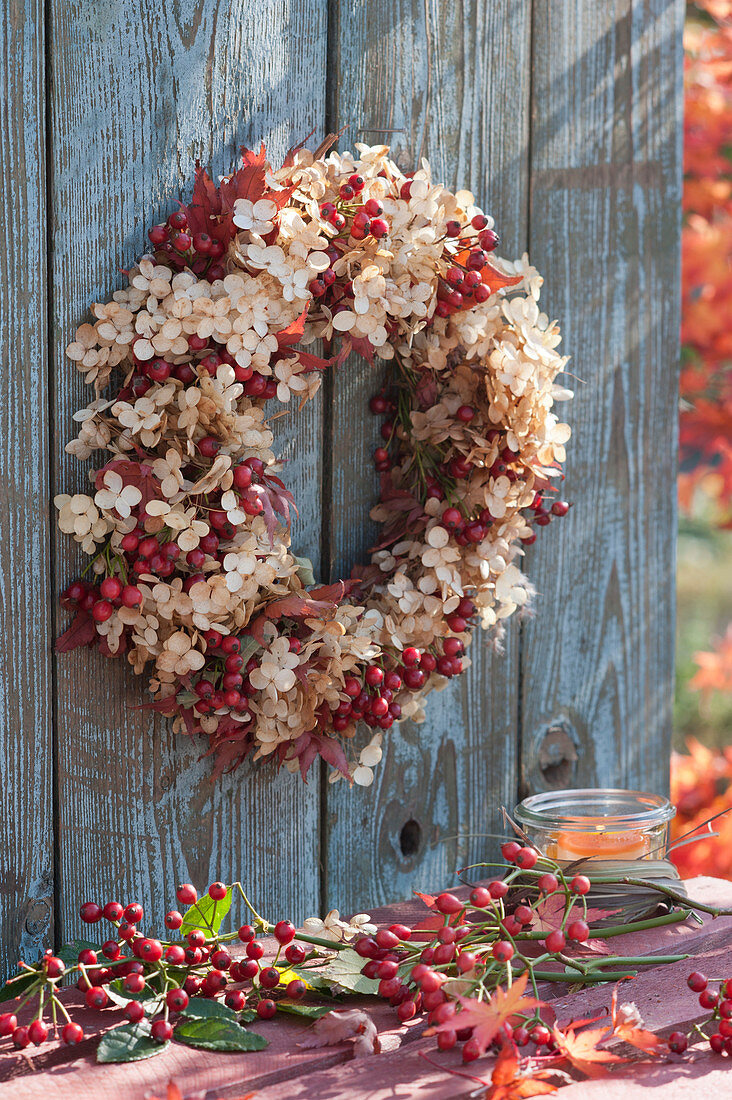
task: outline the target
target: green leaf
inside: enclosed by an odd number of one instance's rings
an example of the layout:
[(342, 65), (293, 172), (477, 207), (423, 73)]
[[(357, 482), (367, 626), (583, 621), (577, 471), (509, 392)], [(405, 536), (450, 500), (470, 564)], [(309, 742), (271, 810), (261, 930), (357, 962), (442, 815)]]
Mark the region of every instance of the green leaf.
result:
[(96, 1059), (98, 1063), (115, 1063), (136, 1061), (150, 1058), (160, 1053), (170, 1046), (170, 1042), (156, 1043), (150, 1036), (150, 1024), (143, 1020), (138, 1023), (122, 1025), (104, 1034), (97, 1048)]
[(189, 691), (180, 691), (176, 696), (176, 701), (184, 706), (189, 707), (197, 702), (201, 698), (195, 692)]
[(304, 556), (300, 556), (294, 555), (297, 566), (297, 575), (305, 587), (307, 587), (315, 584), (315, 579), (313, 565), (310, 559)]
[(136, 1001), (143, 1002), (160, 999), (161, 993), (152, 989), (146, 985), (140, 993), (133, 994), (126, 991), (124, 988), (122, 979), (114, 979), (107, 987), (108, 992), (113, 995), (112, 999), (119, 1003), (126, 1004), (131, 1001)]
[(305, 1003), (286, 1000), (277, 1000), (277, 1009), (280, 1011), (309, 1019), (317, 1019), (333, 1010), (332, 1006), (303, 1004)]
[(257, 1013), (255, 1009), (249, 1008), (244, 1008), (238, 1015), (239, 1023), (245, 1024), (257, 1019)]
[[(82, 939), (77, 939), (61, 947), (57, 954), (67, 967), (76, 965), (78, 961), (78, 954), (84, 949), (91, 949), (101, 956), (101, 945)], [(101, 963), (106, 965), (106, 960), (102, 958)]]
[(37, 977), (36, 973), (23, 973), (5, 983), (0, 989), (0, 1003), (10, 1000), (18, 996), (30, 987)]
[(252, 656), (260, 649), (262, 648), (259, 642), (253, 636), (249, 635), (244, 637), (240, 636), (240, 646), (239, 655), (245, 663)]
[(360, 972), (364, 961), (351, 947), (338, 952), (337, 956), (324, 966), (312, 967), (292, 967), (293, 971), (301, 978), (317, 989), (333, 992), (347, 991), (353, 993), (377, 995), (379, 981), (367, 978)]
[(224, 898), (215, 902), (208, 894), (204, 894), (193, 906), (186, 911), (180, 931), (183, 938), (195, 929), (201, 929), (209, 934), (218, 932), (224, 918), (229, 912), (232, 902), (232, 889), (228, 887)]
[(262, 1050), (268, 1046), (267, 1040), (257, 1033), (244, 1030), (236, 1024), (225, 1020), (213, 1019), (187, 1019), (176, 1028), (175, 1038), (186, 1045), (206, 1050), (240, 1052)]
[(223, 1003), (212, 999), (192, 998), (181, 1014), (187, 1017), (202, 1019), (218, 1018), (233, 1023), (237, 1022), (237, 1016), (235, 1012)]

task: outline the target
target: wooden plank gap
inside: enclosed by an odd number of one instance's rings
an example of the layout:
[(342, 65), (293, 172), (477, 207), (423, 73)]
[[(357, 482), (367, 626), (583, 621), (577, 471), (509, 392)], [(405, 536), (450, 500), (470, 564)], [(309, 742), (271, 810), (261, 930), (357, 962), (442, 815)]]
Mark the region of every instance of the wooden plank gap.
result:
[[(49, 616), (50, 687), (51, 757), (52, 763), (51, 792), (53, 832), (52, 840), (53, 896), (52, 930), (54, 949), (58, 950), (62, 944), (60, 920), (61, 906), (60, 796), (58, 771), (59, 753), (57, 700), (57, 659), (55, 643), (58, 632), (58, 610), (55, 597), (57, 514), (54, 502), (57, 480), (55, 450), (52, 444), (58, 397), (53, 355), (54, 280), (47, 277), (45, 328), (48, 364), (48, 422), (49, 426), (48, 471), (50, 489), (48, 507), (50, 539), (49, 550), (49, 587), (54, 603)], [(49, 0), (45, 0), (43, 28), (44, 84), (44, 122), (45, 156), (44, 175), (46, 190), (45, 256), (47, 274), (53, 270), (53, 207), (52, 202), (54, 179), (52, 150), (53, 146), (52, 105), (53, 58), (52, 44), (53, 32), (52, 6)]]
[(0, 386), (0, 481), (5, 489), (0, 500), (0, 629), (4, 642), (0, 655), (0, 773), (5, 811), (0, 820), (0, 971), (12, 970), (18, 957), (35, 957), (52, 935), (53, 907), (51, 694), (48, 655), (49, 620), (53, 599), (50, 588), (48, 451), (49, 443), (48, 357), (46, 339), (48, 266), (45, 246), (47, 219), (46, 170), (45, 14), (42, 0), (9, 0), (0, 16), (0, 54), (3, 60), (3, 93), (0, 97), (0, 172), (5, 183), (5, 200), (0, 211), (0, 236), (7, 242), (0, 261)]
[[(325, 583), (332, 583), (333, 539), (333, 454), (335, 367), (325, 371), (322, 387), (322, 416), (321, 501), (320, 555), (321, 571), (319, 580)], [(338, 121), (340, 9), (338, 0), (327, 0), (325, 60), (326, 64), (324, 129), (326, 134), (336, 132)], [(328, 873), (328, 766), (321, 758), (318, 770), (319, 797), (318, 838), (318, 886), (319, 912), (324, 916), (327, 911)], [(327, 345), (323, 355), (330, 356), (331, 348)]]
[[(524, 246), (528, 250), (531, 237), (531, 212), (532, 163), (534, 118), (533, 105), (534, 77), (535, 25), (536, 15), (535, 0), (529, 0), (528, 23), (528, 46), (527, 53), (529, 69), (527, 83), (527, 121), (525, 171), (525, 190), (524, 217), (525, 233)], [(526, 643), (525, 622), (519, 621), (517, 632), (518, 636), (516, 649), (517, 661), (516, 681), (517, 685), (516, 712), (516, 731), (515, 784), (517, 804), (529, 793), (523, 778), (524, 772), (524, 707), (523, 703), (524, 687), (524, 655)]]

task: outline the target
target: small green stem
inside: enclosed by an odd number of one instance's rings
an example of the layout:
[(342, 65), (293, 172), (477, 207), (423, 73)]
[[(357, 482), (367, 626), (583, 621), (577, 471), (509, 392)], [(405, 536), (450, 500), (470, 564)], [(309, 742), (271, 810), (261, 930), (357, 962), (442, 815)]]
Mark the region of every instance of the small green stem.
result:
[(295, 933), (295, 939), (331, 950), (339, 951), (347, 949), (350, 945), (344, 942), (334, 941), (300, 932)]
[[(294, 938), (308, 943), (335, 951), (345, 950), (350, 944), (330, 940), (297, 931)], [(238, 889), (246, 905), (252, 914), (260, 930), (266, 934), (272, 934), (275, 926), (264, 919), (255, 909), (246, 895), (240, 882), (236, 882), (231, 886)], [(237, 934), (233, 933), (219, 938), (222, 942), (231, 939), (235, 939)]]
[(538, 981), (562, 982), (577, 985), (596, 984), (604, 982), (615, 981), (636, 976), (634, 971), (606, 972), (591, 972), (586, 975), (571, 975), (548, 971), (539, 971), (534, 969), (534, 975)]
[(54, 995), (52, 995), (52, 1002), (54, 1014), (54, 1026), (56, 1019), (56, 1009), (60, 1010), (67, 1022), (71, 1023), (71, 1019), (66, 1009), (61, 1001)]
[(569, 967), (577, 970), (583, 975), (593, 968), (587, 965), (586, 963), (568, 956), (563, 953), (559, 953), (557, 957), (562, 962)]
[(716, 907), (690, 900), (688, 896), (659, 883), (638, 878), (605, 876), (593, 875), (591, 880), (593, 884), (609, 883), (636, 886), (652, 890), (661, 894), (685, 908), (697, 910), (708, 913), (714, 917), (723, 916), (732, 916), (732, 908)]
[(589, 969), (592, 971), (608, 965), (629, 966), (652, 966), (656, 964), (664, 964), (682, 961), (691, 957), (687, 954), (674, 955), (634, 956), (607, 956), (598, 960), (597, 963), (593, 960)]
[[(674, 923), (679, 923), (687, 920), (692, 911), (688, 910), (676, 910), (663, 916), (630, 923), (625, 925), (609, 926), (602, 928), (591, 928), (591, 939), (604, 939)], [(520, 933), (516, 936), (516, 940), (542, 940), (546, 938), (546, 931)]]

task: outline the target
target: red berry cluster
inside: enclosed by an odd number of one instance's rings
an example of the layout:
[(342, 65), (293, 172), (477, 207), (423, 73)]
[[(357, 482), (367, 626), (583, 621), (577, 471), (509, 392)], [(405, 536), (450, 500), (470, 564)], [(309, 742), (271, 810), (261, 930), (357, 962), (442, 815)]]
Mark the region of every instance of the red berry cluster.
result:
[(490, 254), (498, 245), (500, 238), (488, 225), (488, 218), (482, 214), (476, 214), (466, 226), (457, 221), (449, 221), (446, 226), (447, 242), (446, 253), (451, 263), (440, 280), (436, 310), (437, 315), (444, 318), (458, 311), (486, 301), (492, 294), (484, 273)]
[[(81, 906), (80, 917), (87, 925), (97, 925), (105, 919), (115, 931), (98, 947), (79, 950), (75, 965), (67, 966), (49, 950), (34, 968), (22, 962), (20, 979), (33, 978), (21, 996), (23, 1005), (37, 1001), (37, 1017), (28, 1025), (19, 1025), (16, 1012), (0, 1014), (0, 1037), (10, 1037), (17, 1049), (46, 1042), (50, 1031), (43, 1015), (52, 1008), (54, 1022), (59, 1014), (66, 1020), (60, 1030), (62, 1041), (72, 1046), (85, 1037), (81, 1026), (71, 1020), (57, 990), (61, 980), (75, 975), (77, 988), (84, 992), (86, 1007), (100, 1010), (117, 1004), (118, 996), (111, 998), (107, 988), (114, 980), (118, 985), (118, 994), (128, 998), (122, 1014), (129, 1023), (135, 1024), (151, 1013), (150, 1002), (136, 999), (144, 991), (157, 995), (150, 1032), (153, 1041), (165, 1043), (173, 1036), (174, 1027), (169, 1017), (184, 1014), (192, 997), (213, 999), (223, 994), (224, 1004), (236, 1014), (251, 1008), (261, 1020), (274, 1017), (279, 999), (298, 1001), (306, 995), (306, 983), (298, 978), (282, 982), (282, 970), (305, 962), (313, 951), (295, 938), (312, 943), (325, 943), (298, 932), (288, 919), (271, 926), (257, 917), (253, 924), (243, 924), (237, 931), (223, 935), (193, 927), (178, 939), (167, 940), (144, 934), (139, 927), (144, 915), (140, 903), (86, 902)], [(164, 919), (167, 930), (177, 932), (197, 914), (198, 893), (190, 883), (177, 888), (177, 900), (182, 906), (193, 907), (185, 917), (179, 910), (170, 910)], [(208, 898), (218, 904), (232, 889), (218, 881), (208, 886)], [(274, 936), (278, 949), (274, 959), (265, 959), (264, 932)], [(232, 941), (245, 945), (245, 956), (235, 959), (227, 946)]]
[[(496, 521), (489, 508), (477, 509), (468, 515), (463, 504), (458, 507), (448, 501), (456, 499), (455, 484), (468, 481), (474, 469), (473, 465), (460, 454), (452, 454), (443, 448), (422, 446), (423, 464), (409, 464), (407, 483), (411, 492), (422, 504), (431, 499), (448, 502), (441, 516), (442, 524), (451, 534), (458, 546), (476, 545), (484, 540)], [(369, 408), (373, 415), (385, 417), (380, 430), (384, 444), (374, 450), (374, 464), (378, 473), (386, 474), (394, 468), (402, 466), (415, 449), (415, 441), (411, 435), (410, 407), (399, 401), (398, 392), (384, 388), (370, 398)], [(492, 477), (506, 476), (513, 483), (525, 472), (519, 455), (506, 444), (507, 432), (491, 427), (485, 434), (487, 442), (498, 447), (498, 455), (488, 471)], [(567, 516), (570, 506), (567, 501), (547, 499), (548, 486), (536, 494), (530, 506), (523, 510), (524, 517), (537, 527), (547, 526), (553, 517)], [(468, 425), (477, 416), (477, 410), (471, 405), (466, 404), (459, 407), (456, 414), (459, 421)], [(536, 531), (520, 539), (525, 546), (536, 542)], [(448, 618), (448, 626), (457, 633), (463, 632), (467, 625), (452, 625)], [(458, 611), (454, 619), (470, 618)], [(429, 473), (423, 474), (423, 467), (429, 468)]]
[[(246, 396), (268, 400), (276, 395), (276, 382), (271, 378), (254, 371), (252, 367), (239, 365), (225, 348), (194, 334), (188, 337), (189, 359), (174, 363), (162, 357), (145, 360), (138, 359), (132, 347), (131, 358), (134, 369), (127, 384), (120, 392), (120, 400), (134, 400), (147, 394), (155, 382), (160, 385), (173, 378), (185, 386), (197, 383), (204, 374), (214, 378), (219, 367), (225, 364), (233, 369), (236, 381), (243, 383)], [(203, 457), (214, 458), (220, 449), (222, 443), (213, 436), (207, 436), (197, 442), (198, 450)]]
[(359, 241), (371, 236), (377, 239), (388, 236), (389, 225), (385, 218), (382, 204), (375, 199), (362, 200), (361, 195), (365, 186), (364, 177), (353, 173), (345, 183), (341, 184), (336, 201), (324, 201), (319, 208), (320, 217), (337, 231), (332, 238), (326, 251), (331, 266), (308, 284), (317, 308), (325, 304), (333, 317), (348, 308), (354, 297), (351, 281), (337, 276), (334, 266), (348, 246), (349, 239)]
[[(367, 665), (362, 679), (352, 675), (345, 679), (344, 690), (350, 701), (342, 701), (332, 717), (333, 729), (339, 732), (346, 729), (356, 721), (362, 720), (372, 728), (389, 729), (401, 714), (401, 705), (393, 700), (395, 693), (401, 690), (416, 692), (424, 687), (428, 675), (436, 670), (441, 674), (449, 677), (463, 671), (460, 657), (464, 649), (463, 644), (458, 638), (446, 638), (443, 643), (441, 655), (435, 648), (423, 653), (413, 647), (408, 647), (401, 653), (402, 661), (386, 672), (379, 664), (374, 663)], [(323, 720), (327, 722), (328, 716), (323, 714)]]
[[(543, 493), (537, 492), (529, 510), (533, 523), (537, 527), (547, 527), (553, 518), (566, 516), (570, 507), (569, 503), (561, 500), (549, 501)], [(523, 545), (532, 545), (536, 540), (536, 531), (521, 539)]]
[[(212, 560), (221, 563), (228, 550), (227, 541), (234, 535), (234, 529), (220, 505), (221, 490), (206, 493), (202, 502), (211, 530), (201, 538), (197, 547), (183, 554), (178, 545), (165, 534), (151, 535), (145, 532), (145, 510), (142, 502), (131, 510), (137, 522), (135, 528), (121, 538), (119, 551), (114, 555), (112, 567), (116, 572), (103, 578), (98, 584), (85, 580), (74, 581), (62, 594), (62, 603), (65, 608), (90, 612), (95, 622), (106, 622), (119, 607), (138, 608), (142, 603), (142, 592), (131, 580), (142, 575), (167, 579), (175, 574), (183, 578), (183, 591), (189, 592), (194, 584), (204, 579), (203, 567)], [(224, 707), (242, 717), (248, 715), (247, 698), (255, 694), (247, 675), (259, 664), (252, 657), (245, 666), (240, 655), (242, 640), (234, 635), (223, 636), (215, 629), (204, 633), (206, 663), (192, 688), (200, 699), (195, 708), (200, 715)], [(269, 492), (271, 482), (260, 459), (251, 456), (233, 468), (233, 490), (243, 511), (253, 516), (263, 512), (262, 496)], [(221, 444), (212, 437), (205, 437), (197, 443), (200, 456), (207, 461), (215, 458)], [(195, 478), (200, 474), (201, 467), (193, 459), (185, 475)], [(300, 642), (294, 636), (290, 642), (293, 649), (299, 648)]]
[(195, 274), (212, 282), (225, 276), (225, 269), (222, 262), (226, 251), (226, 243), (204, 232), (194, 233), (190, 230), (188, 215), (185, 209), (182, 207), (170, 215), (166, 222), (154, 225), (148, 230), (148, 237), (162, 260), (174, 269), (182, 271), (188, 267)]
[[(526, 972), (539, 981), (557, 960), (563, 968), (551, 974), (556, 979), (573, 957), (583, 960), (576, 973), (561, 979), (580, 984), (603, 980), (603, 970), (614, 965), (613, 957), (582, 954), (582, 948), (590, 937), (586, 901), (592, 883), (583, 873), (566, 879), (559, 865), (528, 846), (509, 840), (502, 845), (502, 855), (512, 867), (504, 877), (473, 888), (467, 901), (447, 892), (432, 899), (433, 911), (445, 919), (441, 927), (427, 931), (421, 926), (391, 925), (355, 942), (355, 950), (365, 961), (361, 973), (378, 981), (378, 993), (394, 1006), (402, 1022), (426, 1011), (429, 1025), (437, 1029), (437, 1046), (444, 1051), (461, 1043), (464, 1062), (474, 1061), (482, 1053), (470, 1027), (460, 1027), (460, 1004), (450, 995), (447, 978), (461, 978), (460, 995), (484, 1000), (509, 977)], [(505, 1022), (495, 1040), (495, 1050), (507, 1042), (520, 1049), (532, 1043), (538, 1052), (553, 1053), (558, 1048), (538, 1009)], [(538, 909), (552, 896), (562, 899), (560, 926), (547, 932), (534, 930)], [(602, 937), (603, 929), (593, 930), (591, 935)], [(444, 1025), (454, 1019), (455, 1028)]]
[[(706, 975), (699, 972), (692, 972), (687, 979), (687, 986), (697, 994), (701, 1008), (710, 1014), (704, 1024), (695, 1026), (694, 1033), (696, 1037), (705, 1039), (714, 1053), (732, 1056), (732, 978), (717, 982), (715, 991)], [(683, 1053), (688, 1044), (689, 1036), (681, 1032), (673, 1032), (668, 1039), (669, 1049), (677, 1053)]]

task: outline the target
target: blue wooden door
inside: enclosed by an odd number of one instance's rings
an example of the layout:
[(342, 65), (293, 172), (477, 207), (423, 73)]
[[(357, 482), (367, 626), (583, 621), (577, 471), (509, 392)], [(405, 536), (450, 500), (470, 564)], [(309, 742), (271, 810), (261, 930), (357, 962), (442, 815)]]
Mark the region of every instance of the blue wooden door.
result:
[[(504, 805), (530, 790), (580, 783), (666, 787), (672, 694), (681, 101), (681, 0), (619, 0), (614, 6), (583, 0), (283, 0), (177, 0), (165, 6), (144, 0), (8, 0), (4, 13), (2, 131), (4, 263), (0, 290), (3, 372), (0, 412), (2, 631), (0, 878), (3, 944), (10, 961), (46, 942), (78, 932), (78, 906), (88, 897), (138, 898), (159, 921), (178, 881), (242, 878), (265, 912), (300, 917), (334, 905), (347, 912), (447, 882), (459, 866), (487, 855)], [(239, 143), (265, 141), (274, 161), (299, 138), (344, 126), (341, 144), (389, 141), (404, 168), (427, 156), (437, 178), (471, 188), (497, 221), (506, 256), (528, 251), (546, 278), (544, 309), (560, 319), (576, 382), (566, 488), (573, 512), (530, 549), (527, 565), (538, 590), (534, 618), (511, 622), (503, 655), (476, 641), (471, 671), (430, 703), (427, 725), (403, 725), (391, 738), (374, 787), (366, 790), (243, 769), (215, 781), (198, 747), (143, 710), (144, 685), (123, 665), (86, 650), (56, 658), (51, 643), (66, 619), (55, 600), (80, 563), (74, 547), (53, 528), (52, 493), (84, 488), (85, 470), (64, 452), (84, 387), (62, 352), (93, 299), (103, 300), (121, 281), (115, 273), (143, 250), (145, 229), (189, 189), (196, 158), (222, 172), (234, 162)], [(377, 382), (370, 367), (354, 359), (294, 421), (279, 422), (277, 439), (301, 513), (292, 540), (323, 577), (345, 575), (368, 547), (374, 429), (365, 405)]]

